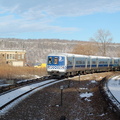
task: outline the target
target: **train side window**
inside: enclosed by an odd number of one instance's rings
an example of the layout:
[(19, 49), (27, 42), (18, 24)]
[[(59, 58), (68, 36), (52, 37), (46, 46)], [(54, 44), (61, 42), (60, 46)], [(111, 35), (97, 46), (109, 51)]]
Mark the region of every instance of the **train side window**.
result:
[(85, 64), (85, 61), (83, 61), (83, 64)]
[(80, 64), (80, 61), (76, 61), (76, 64)]
[(92, 64), (96, 64), (96, 61), (92, 61)]
[(54, 64), (58, 64), (58, 58), (54, 58)]
[(67, 65), (72, 65), (72, 62), (68, 60), (67, 63)]
[(48, 60), (48, 64), (52, 64), (52, 57), (49, 57)]

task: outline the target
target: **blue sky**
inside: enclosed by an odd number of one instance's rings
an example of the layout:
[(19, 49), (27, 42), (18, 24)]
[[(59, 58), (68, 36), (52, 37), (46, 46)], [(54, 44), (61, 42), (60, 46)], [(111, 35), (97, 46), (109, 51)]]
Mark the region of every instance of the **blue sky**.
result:
[(108, 30), (111, 34), (113, 38), (112, 42), (116, 43), (120, 43), (120, 29), (120, 1), (118, 0), (73, 0), (20, 0), (0, 0), (0, 38), (11, 38), (32, 39), (39, 39), (44, 38), (51, 39), (57, 39), (76, 40), (89, 41), (89, 39), (95, 35), (99, 29)]

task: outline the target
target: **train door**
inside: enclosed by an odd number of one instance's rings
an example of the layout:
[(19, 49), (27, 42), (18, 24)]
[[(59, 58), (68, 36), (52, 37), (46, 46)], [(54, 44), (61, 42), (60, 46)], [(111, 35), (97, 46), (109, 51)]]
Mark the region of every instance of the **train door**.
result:
[(112, 66), (114, 66), (114, 59), (112, 57)]
[(75, 70), (75, 57), (73, 55), (73, 70)]
[(99, 63), (98, 56), (96, 59), (96, 67), (98, 68)]
[(88, 58), (85, 58), (85, 68), (87, 68), (88, 60)]
[(110, 57), (107, 61), (108, 63), (108, 67), (110, 67)]
[(92, 57), (90, 57), (90, 70), (92, 66)]
[(89, 68), (91, 68), (90, 63), (90, 57), (88, 57), (87, 60), (87, 68), (91, 69)]
[(73, 57), (69, 57), (68, 55), (67, 60), (67, 69), (70, 69), (68, 70), (73, 69)]
[(120, 61), (118, 57), (118, 67), (120, 65)]

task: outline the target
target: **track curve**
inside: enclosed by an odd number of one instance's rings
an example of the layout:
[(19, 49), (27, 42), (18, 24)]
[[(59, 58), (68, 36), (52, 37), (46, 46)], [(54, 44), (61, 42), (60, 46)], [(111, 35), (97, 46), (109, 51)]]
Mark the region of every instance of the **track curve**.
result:
[(17, 99), (22, 99), (22, 100), (26, 98), (27, 96), (32, 94), (38, 90), (39, 90), (54, 84), (65, 80), (65, 79), (55, 81), (57, 80), (53, 79), (50, 79), (52, 80), (47, 80), (42, 82), (29, 85), (25, 86), (20, 88), (7, 93), (2, 95), (0, 95), (0, 114), (3, 114), (10, 109), (12, 103), (14, 107), (15, 104), (13, 103), (16, 102), (18, 100), (19, 103), (21, 101)]
[(120, 119), (120, 99), (119, 95), (120, 97), (119, 91), (120, 93), (120, 75), (116, 75), (112, 76), (106, 77), (101, 81), (101, 83), (99, 87), (101, 93), (109, 105), (112, 110), (116, 113), (117, 113), (117, 114)]

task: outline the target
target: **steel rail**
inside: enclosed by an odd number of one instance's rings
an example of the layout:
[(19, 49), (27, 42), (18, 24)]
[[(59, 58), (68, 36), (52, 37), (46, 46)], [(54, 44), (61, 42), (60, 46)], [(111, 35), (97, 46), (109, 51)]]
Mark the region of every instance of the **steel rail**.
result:
[(16, 97), (4, 104), (0, 106), (0, 111), (10, 104), (12, 103), (23, 96), (26, 95), (31, 92), (37, 89), (43, 89), (43, 88), (54, 84), (65, 80), (65, 79), (61, 80), (56, 80), (58, 81), (54, 80), (50, 82), (48, 82), (38, 86), (27, 91), (22, 94), (20, 94), (20, 95)]
[(26, 85), (32, 84), (38, 82), (40, 82), (42, 80), (47, 80), (51, 77), (46, 76), (42, 76), (44, 77), (36, 78), (37, 79), (24, 80), (16, 82), (13, 84), (7, 84), (3, 85), (5, 84), (1, 85), (0, 86), (0, 95), (1, 95), (7, 92), (17, 89)]

